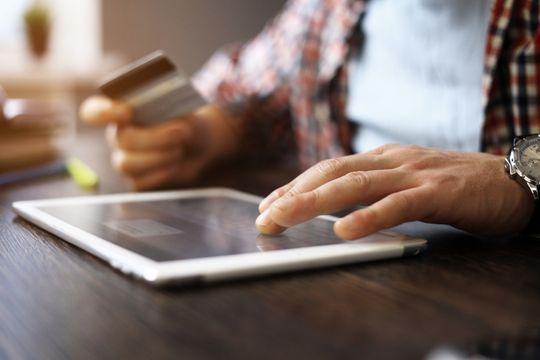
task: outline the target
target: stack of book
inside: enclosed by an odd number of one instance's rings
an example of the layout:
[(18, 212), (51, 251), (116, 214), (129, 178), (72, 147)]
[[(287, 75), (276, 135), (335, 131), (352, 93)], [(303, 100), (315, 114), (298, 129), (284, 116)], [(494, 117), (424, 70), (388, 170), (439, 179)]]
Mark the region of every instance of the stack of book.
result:
[(72, 137), (74, 124), (71, 118), (69, 110), (65, 103), (59, 101), (28, 99), (7, 99), (4, 95), (0, 93), (0, 140), (0, 174), (16, 170), (24, 169), (48, 163), (60, 157), (63, 153)]

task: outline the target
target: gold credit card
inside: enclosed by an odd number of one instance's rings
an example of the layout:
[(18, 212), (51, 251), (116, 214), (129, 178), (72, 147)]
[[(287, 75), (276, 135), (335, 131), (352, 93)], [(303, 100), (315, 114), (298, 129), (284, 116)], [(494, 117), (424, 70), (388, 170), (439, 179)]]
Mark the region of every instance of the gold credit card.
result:
[(189, 78), (171, 62), (163, 51), (157, 51), (123, 67), (109, 75), (102, 83), (99, 88), (101, 92), (111, 98), (120, 100), (131, 106), (134, 112), (134, 123), (142, 125), (151, 125), (183, 116), (206, 104), (206, 102), (193, 86)]

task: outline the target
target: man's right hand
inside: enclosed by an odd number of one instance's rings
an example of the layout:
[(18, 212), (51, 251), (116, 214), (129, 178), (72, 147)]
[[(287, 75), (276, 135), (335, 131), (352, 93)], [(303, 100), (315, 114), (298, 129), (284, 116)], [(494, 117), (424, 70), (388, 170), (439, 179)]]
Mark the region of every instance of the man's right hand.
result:
[(240, 123), (225, 110), (215, 105), (207, 105), (184, 117), (152, 126), (138, 126), (132, 123), (132, 111), (126, 104), (98, 95), (86, 99), (81, 106), (80, 115), (83, 121), (90, 124), (107, 126), (106, 133), (108, 142), (112, 149), (111, 159), (114, 167), (128, 178), (135, 190), (143, 190), (174, 186), (184, 186), (193, 183), (205, 168), (217, 159), (233, 155), (236, 151), (240, 132)]

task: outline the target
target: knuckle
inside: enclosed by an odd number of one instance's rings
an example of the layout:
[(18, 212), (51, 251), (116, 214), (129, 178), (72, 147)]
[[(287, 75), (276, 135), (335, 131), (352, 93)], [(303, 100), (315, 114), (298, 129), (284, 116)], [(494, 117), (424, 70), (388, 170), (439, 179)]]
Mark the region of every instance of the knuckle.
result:
[(395, 146), (394, 144), (385, 144), (381, 146), (380, 146), (375, 149), (374, 150), (375, 153), (382, 154), (391, 150), (396, 147)]
[(401, 147), (405, 150), (409, 151), (414, 152), (422, 151), (423, 149), (423, 148), (417, 145), (413, 144), (408, 144), (406, 145), (402, 145)]
[(403, 166), (406, 170), (411, 171), (419, 171), (427, 169), (433, 167), (433, 158), (424, 154), (410, 154), (411, 158), (404, 162)]
[(432, 174), (426, 181), (426, 185), (430, 191), (434, 192), (439, 191), (449, 192), (453, 189), (462, 189), (467, 187), (463, 178), (453, 173), (438, 173), (436, 174)]
[(384, 145), (375, 148), (371, 150), (366, 152), (366, 154), (371, 155), (379, 155), (383, 154), (385, 150)]
[[(444, 174), (432, 173), (425, 181), (423, 185), (424, 190), (433, 196), (440, 196), (440, 194), (445, 194), (445, 198), (448, 199), (455, 197), (460, 198), (464, 195), (472, 196), (479, 191), (475, 186), (469, 183), (462, 177), (457, 174), (445, 173)], [(461, 194), (463, 195), (456, 195)]]
[(317, 208), (322, 204), (324, 203), (324, 198), (319, 189), (316, 189), (308, 193), (308, 196), (306, 200), (308, 201), (309, 206), (313, 206), (313, 207)]
[(413, 208), (414, 200), (410, 195), (408, 192), (404, 191), (405, 192), (400, 192), (392, 194), (391, 198), (390, 198), (392, 205), (394, 208), (399, 210), (405, 214), (407, 213), (407, 210), (411, 210)]
[(380, 155), (384, 154), (385, 153), (390, 152), (395, 149), (401, 146), (397, 144), (384, 144), (368, 152), (369, 154)]
[(394, 152), (399, 154), (400, 155), (405, 158), (414, 157), (419, 157), (423, 156), (427, 153), (427, 149), (414, 144), (401, 144), (399, 145), (395, 145), (393, 149)]
[(356, 172), (351, 172), (345, 175), (345, 178), (346, 182), (357, 188), (365, 189), (369, 187), (371, 183), (371, 179), (367, 172), (361, 171), (354, 171)]
[(324, 177), (325, 177), (330, 174), (332, 174), (338, 172), (343, 166), (343, 162), (341, 159), (337, 158), (332, 158), (334, 159), (328, 159), (320, 162), (315, 165), (315, 169), (318, 173)]
[(300, 194), (300, 192), (296, 187), (292, 187), (286, 192), (282, 195), (282, 197), (287, 198), (293, 198)]
[(434, 151), (416, 146), (413, 148), (409, 149), (406, 154), (407, 156), (406, 160), (403, 165), (410, 170), (422, 170), (438, 168), (447, 164), (451, 161), (447, 154), (438, 151)]
[(405, 171), (410, 172), (414, 172), (419, 171), (425, 169), (429, 166), (424, 159), (415, 159), (410, 161), (405, 162), (402, 166)]
[(292, 186), (288, 185), (286, 185), (274, 190), (275, 195), (279, 197), (280, 197), (286, 194), (291, 187), (292, 189)]

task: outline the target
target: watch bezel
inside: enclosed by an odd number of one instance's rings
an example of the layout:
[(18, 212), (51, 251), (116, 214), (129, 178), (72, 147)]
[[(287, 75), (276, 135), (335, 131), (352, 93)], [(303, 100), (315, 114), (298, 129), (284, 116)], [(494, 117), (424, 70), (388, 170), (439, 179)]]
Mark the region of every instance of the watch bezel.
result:
[(514, 139), (513, 147), (505, 159), (505, 166), (508, 172), (512, 177), (516, 178), (516, 174), (518, 180), (523, 183), (524, 186), (529, 188), (534, 198), (537, 200), (539, 196), (538, 193), (538, 186), (540, 182), (540, 179), (531, 178), (531, 177), (525, 174), (519, 166), (517, 159), (518, 159), (521, 152), (521, 148), (526, 148), (527, 144), (522, 144), (522, 142), (531, 142), (540, 138), (540, 134), (520, 137)]

